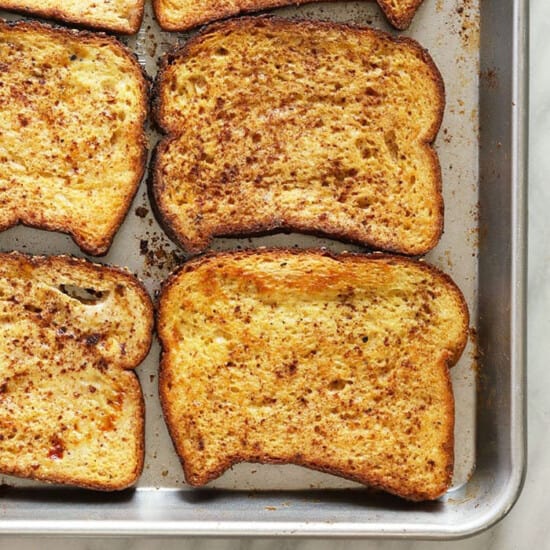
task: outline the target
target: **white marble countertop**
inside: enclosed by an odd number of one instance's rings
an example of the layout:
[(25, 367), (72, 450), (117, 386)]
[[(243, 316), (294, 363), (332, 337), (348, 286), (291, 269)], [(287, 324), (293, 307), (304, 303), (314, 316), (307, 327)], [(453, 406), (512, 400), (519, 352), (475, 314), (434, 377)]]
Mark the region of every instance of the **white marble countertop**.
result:
[[(550, 76), (547, 63), (550, 58), (550, 2), (546, 0), (531, 0), (531, 53), (529, 209), (529, 236), (528, 359), (529, 386), (528, 391), (528, 435), (529, 452), (527, 478), (521, 497), (509, 515), (499, 524), (481, 535), (464, 540), (445, 543), (447, 548), (466, 550), (489, 549), (507, 550), (530, 548), (550, 549), (550, 522), (548, 516), (550, 477), (550, 462), (545, 454), (550, 450), (550, 400), (547, 395), (550, 384), (550, 369), (547, 364), (550, 352), (550, 225), (547, 221), (550, 208)], [(190, 549), (235, 550), (240, 547), (252, 550), (271, 550), (283, 548), (288, 550), (369, 549), (389, 550), (398, 549), (426, 549), (439, 547), (440, 542), (388, 541), (251, 540), (202, 540), (166, 539), (162, 540), (102, 539), (76, 539), (0, 537), (0, 548), (55, 550), (143, 549), (154, 550)]]

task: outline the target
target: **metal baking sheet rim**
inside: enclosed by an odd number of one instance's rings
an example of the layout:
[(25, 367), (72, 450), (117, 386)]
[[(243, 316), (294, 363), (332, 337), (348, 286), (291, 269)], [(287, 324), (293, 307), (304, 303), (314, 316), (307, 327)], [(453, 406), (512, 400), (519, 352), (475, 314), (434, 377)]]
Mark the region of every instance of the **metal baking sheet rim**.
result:
[[(514, 19), (512, 73), (512, 101), (510, 121), (511, 211), (511, 246), (510, 301), (510, 434), (509, 468), (503, 473), (507, 476), (499, 494), (493, 499), (494, 505), (476, 514), (474, 519), (465, 522), (456, 517), (456, 525), (445, 524), (434, 525), (427, 514), (424, 521), (383, 521), (383, 509), (379, 514), (381, 521), (362, 522), (344, 521), (289, 521), (273, 518), (248, 521), (232, 520), (193, 519), (183, 520), (158, 516), (154, 519), (144, 519), (138, 504), (153, 501), (162, 493), (163, 506), (177, 507), (179, 501), (176, 490), (156, 491), (150, 488), (138, 489), (122, 498), (133, 503), (136, 519), (117, 518), (106, 520), (98, 516), (96, 504), (92, 504), (87, 519), (69, 519), (71, 514), (54, 518), (43, 519), (30, 513), (26, 519), (5, 519), (0, 513), (0, 534), (84, 535), (145, 536), (277, 537), (417, 538), (426, 539), (454, 539), (467, 537), (487, 529), (506, 516), (518, 498), (524, 481), (526, 465), (526, 365), (525, 361), (526, 291), (527, 113), (527, 42), (528, 0), (513, 0)], [(0, 492), (0, 511), (10, 499)], [(88, 505), (75, 498), (76, 508)], [(261, 504), (269, 504), (269, 496)], [(15, 497), (21, 502), (26, 497)], [(297, 494), (298, 501), (303, 497)]]

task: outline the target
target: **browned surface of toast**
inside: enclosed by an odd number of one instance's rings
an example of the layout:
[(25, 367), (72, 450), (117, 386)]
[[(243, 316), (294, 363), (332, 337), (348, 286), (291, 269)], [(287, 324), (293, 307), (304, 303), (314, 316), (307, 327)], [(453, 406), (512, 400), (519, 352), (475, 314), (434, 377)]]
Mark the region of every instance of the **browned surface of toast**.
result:
[(0, 9), (8, 10), (30, 15), (43, 17), (90, 28), (115, 32), (122, 34), (134, 34), (139, 30), (143, 18), (144, 6), (144, 0), (65, 0), (61, 3), (57, 0), (0, 0)]
[(431, 145), (439, 129), (444, 107), (444, 90), (440, 74), (426, 51), (411, 39), (395, 39), (386, 33), (338, 24), (265, 18), (245, 18), (213, 25), (182, 48), (165, 56), (156, 84), (155, 113), (158, 123), (168, 135), (159, 145), (153, 167), (153, 193), (160, 219), (171, 236), (187, 251), (195, 253), (207, 248), (213, 236), (245, 235), (284, 230), (318, 233), (374, 248), (414, 255), (425, 253), (437, 244), (443, 228), (443, 207), (439, 161)]
[(437, 499), (450, 485), (453, 469), (454, 400), (448, 369), (458, 361), (467, 340), (468, 311), (462, 294), (449, 277), (426, 263), (384, 255), (334, 255), (318, 250), (301, 251), (280, 249), (221, 253), (202, 257), (183, 265), (165, 283), (160, 297), (157, 329), (162, 348), (159, 388), (165, 418), (189, 484), (204, 485), (237, 462), (293, 463), (348, 478), (411, 500)]
[[(186, 30), (201, 24), (225, 18), (233, 15), (289, 5), (297, 5), (314, 1), (308, 0), (298, 2), (294, 0), (235, 0), (231, 2), (224, 0), (152, 0), (156, 17), (160, 25), (164, 30), (173, 31), (179, 31)], [(418, 8), (424, 0), (376, 0), (389, 21), (397, 29), (404, 30), (409, 26)]]
[(147, 114), (147, 85), (140, 67), (133, 55), (115, 39), (104, 35), (58, 29), (36, 23), (8, 24), (0, 20), (0, 103), (2, 110), (0, 123), (0, 231), (19, 223), (36, 227), (69, 233), (86, 254), (101, 255), (107, 251), (129, 207), (144, 172), (146, 157), (144, 125)]
[(144, 359), (150, 347), (153, 324), (152, 304), (145, 290), (133, 276), (121, 270), (67, 257), (33, 257), (14, 253), (0, 255), (0, 442), (0, 473), (101, 490), (120, 490), (132, 485), (141, 473), (144, 453), (144, 405), (139, 380), (132, 370)]

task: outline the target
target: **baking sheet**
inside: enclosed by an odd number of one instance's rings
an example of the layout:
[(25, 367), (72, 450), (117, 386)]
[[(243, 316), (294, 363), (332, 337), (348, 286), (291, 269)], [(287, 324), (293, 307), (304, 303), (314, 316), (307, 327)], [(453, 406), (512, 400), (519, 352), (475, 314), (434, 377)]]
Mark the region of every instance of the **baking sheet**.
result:
[[(445, 231), (440, 243), (426, 258), (451, 275), (466, 296), (473, 324), (477, 317), (477, 236), (478, 126), (479, 22), (477, 1), (439, 0), (435, 2), (428, 0), (407, 34), (416, 38), (429, 50), (441, 72), (446, 86), (446, 111), (436, 146), (442, 167), (445, 205)], [(125, 266), (138, 275), (153, 296), (161, 282), (184, 256), (167, 238), (154, 219), (143, 182), (129, 213), (108, 255), (99, 261)], [(144, 472), (138, 487), (175, 488), (184, 484), (182, 471), (163, 422), (157, 392), (158, 347), (155, 343), (147, 359), (138, 370), (146, 398), (147, 417), (146, 456)], [(461, 360), (452, 370), (456, 407), (454, 488), (463, 485), (471, 474), (475, 463), (474, 443), (475, 433), (475, 383), (476, 375), (475, 342), (470, 341)], [(360, 485), (336, 477), (292, 466), (239, 464), (208, 486), (245, 490), (325, 488), (351, 487)], [(276, 10), (277, 15), (348, 22), (389, 29), (376, 4), (364, 2), (313, 4)], [(143, 26), (137, 36), (122, 39), (138, 56), (149, 77), (156, 76), (158, 59), (165, 52), (194, 33), (163, 33), (154, 20), (151, 6), (147, 5)], [(16, 249), (32, 253), (50, 254), (65, 253), (83, 255), (68, 237), (18, 227), (0, 235), (0, 249), (6, 250)], [(324, 239), (292, 234), (250, 239), (217, 239), (212, 249), (260, 246), (324, 246), (332, 250), (361, 250), (361, 248)], [(160, 137), (149, 125), (151, 149)], [(18, 485), (21, 481), (5, 477), (0, 482)]]
[[(469, 306), (471, 320), (470, 339), (461, 360), (451, 371), (456, 403), (455, 449), (455, 468), (452, 488), (441, 502), (453, 506), (465, 499), (472, 500), (481, 490), (478, 482), (467, 484), (476, 467), (476, 381), (478, 374), (478, 345), (477, 338), (479, 273), (479, 86), (480, 64), (480, 0), (425, 0), (406, 35), (416, 38), (430, 52), (441, 72), (446, 86), (446, 111), (436, 145), (442, 169), (445, 206), (445, 230), (440, 244), (425, 258), (451, 276), (462, 290)], [(155, 340), (148, 358), (138, 369), (146, 400), (146, 456), (144, 472), (135, 492), (128, 502), (129, 510), (142, 516), (152, 503), (159, 508), (173, 502), (175, 491), (194, 507), (197, 492), (185, 486), (182, 471), (162, 419), (157, 393), (158, 344)], [(183, 258), (183, 254), (164, 234), (154, 219), (148, 200), (146, 185), (143, 181), (128, 215), (103, 262), (127, 267), (141, 278), (152, 295), (159, 289), (160, 283)], [(321, 490), (359, 487), (354, 483), (294, 466), (239, 464), (208, 486), (259, 492), (258, 507), (266, 509), (276, 491), (308, 490), (306, 498), (324, 498)], [(399, 34), (389, 27), (375, 3), (359, 1), (314, 4), (271, 10), (275, 15), (349, 22), (379, 28)], [(121, 38), (135, 52), (148, 75), (155, 77), (159, 55), (195, 33), (168, 33), (159, 31), (148, 3), (142, 28), (136, 36)], [(0, 234), (0, 251), (15, 250), (37, 254), (82, 254), (68, 236), (21, 227), (17, 227)], [(384, 505), (376, 508), (377, 524), (332, 529), (333, 534), (419, 534), (436, 536), (444, 531), (430, 528), (430, 518), (409, 513), (401, 524), (391, 503), (391, 513), (385, 514)], [(357, 247), (309, 236), (281, 234), (252, 239), (217, 239), (211, 248), (224, 249), (264, 246), (324, 246), (332, 250), (361, 250)], [(27, 495), (22, 488), (45, 487), (39, 483), (2, 476), (0, 482), (15, 489), (9, 495)], [(192, 528), (172, 525), (157, 532), (216, 534), (208, 531), (207, 513), (201, 511), (204, 522)], [(239, 528), (234, 524), (237, 534), (287, 533), (283, 527), (269, 529)], [(290, 520), (300, 526), (308, 514), (295, 515), (285, 496), (279, 509), (289, 507)], [(152, 149), (160, 137), (150, 126), (148, 132)], [(115, 525), (97, 524), (96, 531), (111, 532)], [(57, 531), (68, 528), (59, 523), (46, 525), (48, 530)], [(247, 519), (262, 525), (263, 518), (251, 512)], [(234, 502), (235, 511), (248, 509), (245, 502)], [(68, 529), (86, 532), (91, 527), (74, 525)], [(98, 522), (110, 519), (105, 507), (105, 516), (99, 513)], [(220, 499), (231, 498), (231, 493), (220, 491)], [(47, 523), (48, 507), (39, 509)], [(0, 16), (12, 19), (20, 18), (0, 11)], [(390, 528), (379, 523), (392, 518)], [(224, 515), (219, 508), (220, 518), (232, 518), (231, 513)], [(158, 516), (149, 513), (144, 519), (151, 520)], [(0, 510), (0, 531), (3, 514), (13, 518)], [(312, 532), (303, 525), (302, 533)], [(333, 508), (327, 500), (327, 512)], [(128, 532), (140, 532), (135, 526)], [(417, 521), (418, 529), (410, 528)], [(233, 533), (229, 527), (223, 533)]]

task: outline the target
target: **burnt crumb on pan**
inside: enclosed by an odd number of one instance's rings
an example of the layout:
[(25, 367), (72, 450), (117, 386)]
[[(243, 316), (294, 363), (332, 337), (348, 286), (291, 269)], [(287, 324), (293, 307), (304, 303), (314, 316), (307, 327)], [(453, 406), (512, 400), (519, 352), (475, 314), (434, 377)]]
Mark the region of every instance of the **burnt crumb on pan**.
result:
[(452, 21), (450, 31), (454, 34), (458, 34), (461, 40), (465, 53), (475, 53), (479, 48), (479, 42), (480, 18), (476, 0), (462, 0), (456, 10), (457, 17)]
[(491, 68), (481, 72), (480, 76), (485, 82), (488, 88), (493, 89), (498, 88), (499, 80), (496, 68)]
[(142, 206), (139, 206), (138, 208), (137, 206), (134, 212), (136, 216), (140, 218), (144, 218), (148, 215), (149, 211), (146, 207)]
[(172, 243), (168, 241), (166, 237), (156, 232), (151, 232), (147, 231), (144, 236), (139, 241), (139, 252), (143, 259), (143, 267), (141, 271), (142, 276), (155, 280), (159, 283), (171, 272), (184, 261), (184, 255), (177, 251)]

